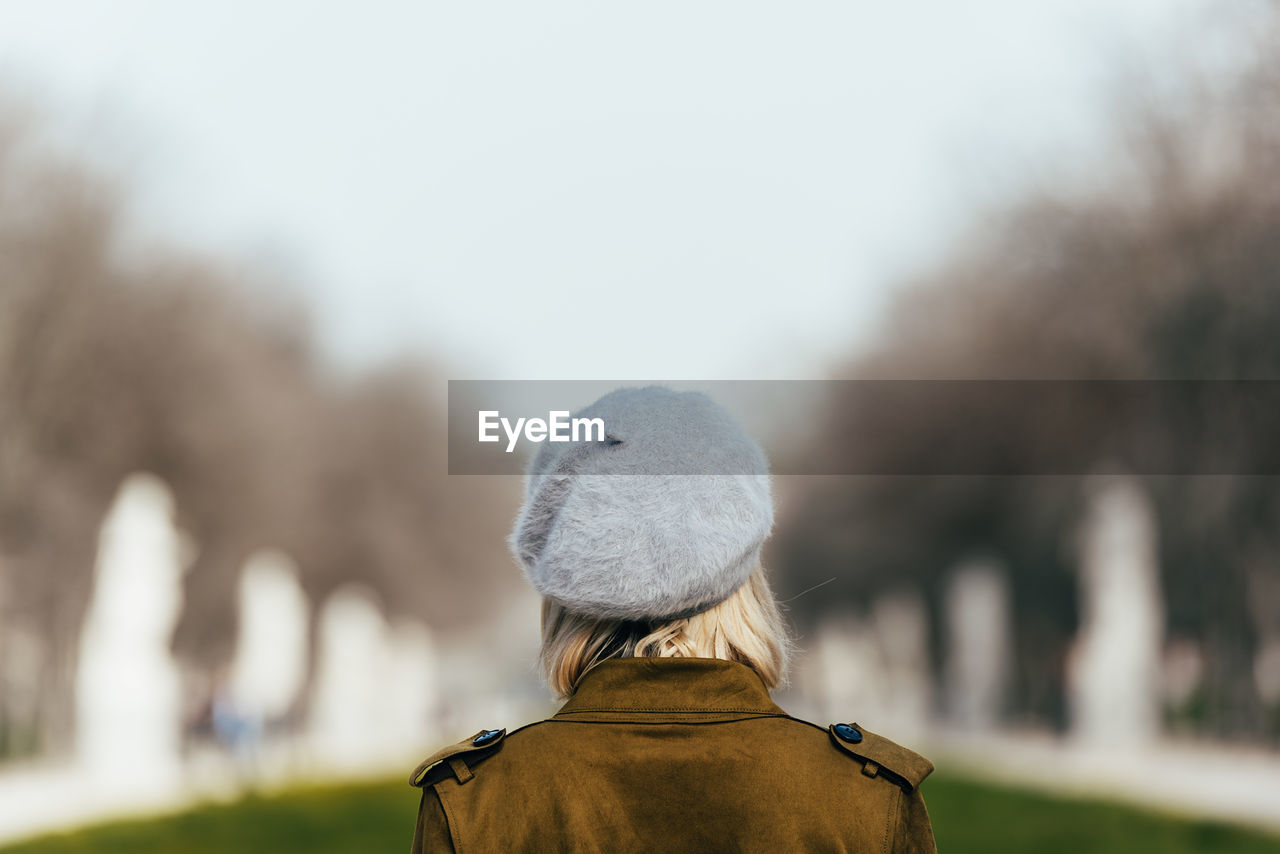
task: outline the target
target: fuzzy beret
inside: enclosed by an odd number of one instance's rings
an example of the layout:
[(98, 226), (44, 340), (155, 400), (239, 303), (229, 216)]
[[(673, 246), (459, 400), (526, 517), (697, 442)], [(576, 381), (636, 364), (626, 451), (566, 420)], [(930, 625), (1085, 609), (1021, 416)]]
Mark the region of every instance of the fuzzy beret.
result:
[(607, 431), (604, 440), (542, 443), (528, 471), (525, 500), (508, 542), (535, 590), (576, 612), (601, 618), (656, 619), (690, 616), (723, 601), (751, 576), (774, 520), (766, 456), (729, 412), (703, 394), (653, 386), (615, 390), (574, 414), (573, 418), (601, 418)]

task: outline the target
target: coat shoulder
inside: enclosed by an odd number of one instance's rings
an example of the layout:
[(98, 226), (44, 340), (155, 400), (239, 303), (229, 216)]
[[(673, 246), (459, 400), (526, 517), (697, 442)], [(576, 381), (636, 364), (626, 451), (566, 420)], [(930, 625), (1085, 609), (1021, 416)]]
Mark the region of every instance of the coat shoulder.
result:
[(451, 776), (455, 777), (461, 782), (465, 782), (473, 777), (472, 768), (500, 750), (508, 732), (504, 729), (484, 729), (467, 738), (439, 750), (419, 763), (410, 775), (408, 784), (421, 788), (431, 786)]
[[(909, 794), (918, 788), (934, 769), (933, 763), (922, 755), (856, 723), (834, 723), (824, 727), (831, 745), (842, 754), (860, 763), (862, 774), (868, 777), (883, 779), (898, 786)], [(811, 724), (820, 729), (824, 729), (816, 724)]]

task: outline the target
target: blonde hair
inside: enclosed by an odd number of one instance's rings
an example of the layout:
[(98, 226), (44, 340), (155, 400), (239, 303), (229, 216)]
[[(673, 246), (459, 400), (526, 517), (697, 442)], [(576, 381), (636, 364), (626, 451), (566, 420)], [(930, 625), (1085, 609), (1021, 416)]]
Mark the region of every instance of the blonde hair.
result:
[(781, 612), (768, 584), (763, 567), (758, 565), (746, 582), (724, 601), (694, 616), (672, 620), (644, 621), (593, 618), (570, 611), (552, 599), (543, 599), (540, 665), (553, 692), (562, 699), (574, 694), (582, 677), (595, 665), (607, 659), (627, 657), (670, 657), (713, 658), (739, 662), (753, 668), (770, 690), (784, 683), (793, 647)]

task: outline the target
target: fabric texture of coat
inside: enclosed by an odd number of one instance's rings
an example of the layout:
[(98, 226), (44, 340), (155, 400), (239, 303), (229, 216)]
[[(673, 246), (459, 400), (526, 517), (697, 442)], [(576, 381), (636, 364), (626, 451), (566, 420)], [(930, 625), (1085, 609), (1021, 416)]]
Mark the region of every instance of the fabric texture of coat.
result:
[(604, 661), (586, 673), (573, 697), (553, 717), (512, 731), (485, 730), (428, 758), (415, 769), (409, 782), (423, 790), (411, 852), (771, 852), (936, 852), (931, 826), (919, 785), (934, 768), (928, 760), (853, 723), (823, 727), (791, 717), (774, 704), (758, 675), (743, 664), (711, 659), (629, 658)]

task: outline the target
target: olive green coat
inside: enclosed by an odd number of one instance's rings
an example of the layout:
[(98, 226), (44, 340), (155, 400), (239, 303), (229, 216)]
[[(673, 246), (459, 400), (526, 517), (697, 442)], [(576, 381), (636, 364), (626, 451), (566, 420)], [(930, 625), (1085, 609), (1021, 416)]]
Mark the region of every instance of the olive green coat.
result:
[(411, 852), (770, 852), (935, 852), (933, 835), (919, 785), (934, 767), (928, 760), (856, 725), (822, 727), (792, 718), (773, 703), (761, 679), (745, 665), (712, 659), (632, 658), (605, 661), (587, 673), (575, 694), (554, 717), (510, 732), (488, 729), (427, 759), (412, 773), (410, 782), (424, 789)]

